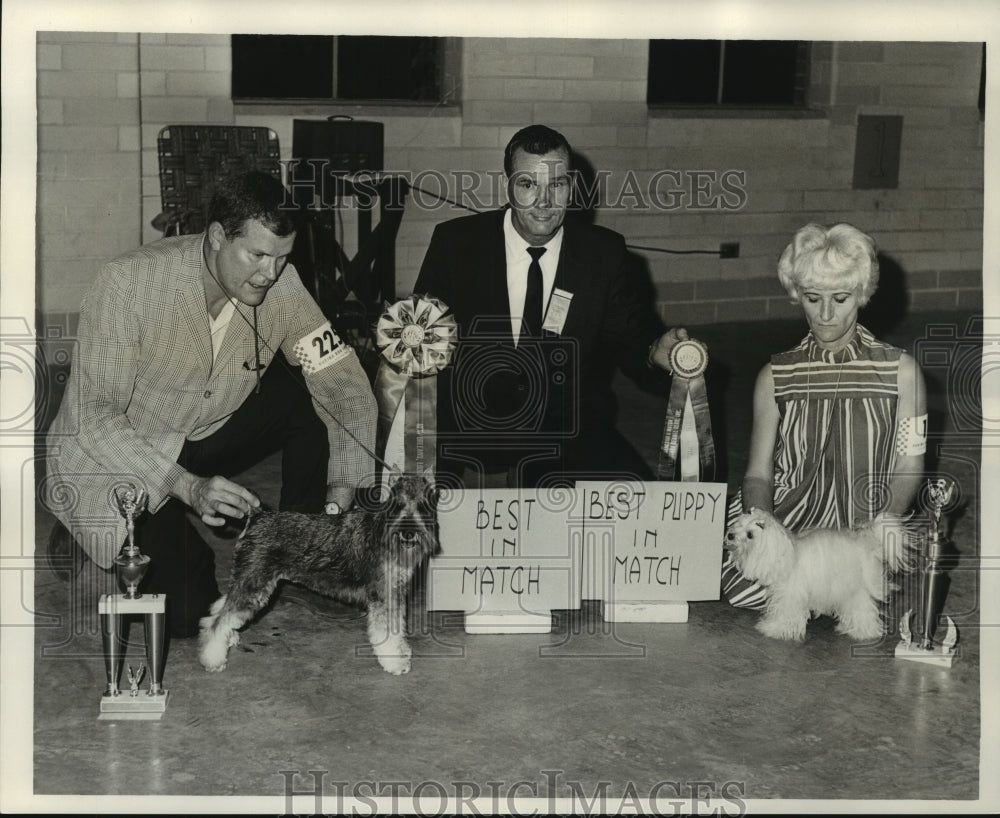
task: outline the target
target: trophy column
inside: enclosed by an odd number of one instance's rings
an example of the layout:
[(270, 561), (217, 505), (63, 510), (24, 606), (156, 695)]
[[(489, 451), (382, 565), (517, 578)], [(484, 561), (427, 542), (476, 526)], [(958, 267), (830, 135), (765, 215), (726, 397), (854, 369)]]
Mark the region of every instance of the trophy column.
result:
[[(143, 510), (147, 497), (144, 491), (131, 485), (117, 488), (114, 493), (117, 505), (127, 524), (128, 538), (115, 562), (118, 578), (125, 587), (124, 594), (102, 595), (98, 602), (108, 686), (100, 701), (100, 719), (159, 719), (165, 711), (168, 692), (161, 686), (164, 654), (165, 616), (165, 596), (158, 594), (144, 595), (137, 589), (149, 567), (150, 558), (140, 553), (135, 543), (134, 528), (135, 517)], [(135, 673), (129, 666), (130, 692), (123, 696), (118, 686), (122, 668), (127, 630), (125, 615), (144, 615), (146, 665), (141, 664)], [(149, 688), (143, 695), (138, 688), (147, 666), (149, 671)]]
[(894, 650), (897, 658), (950, 667), (956, 658), (957, 629), (951, 617), (943, 616), (947, 626), (946, 636), (939, 643), (934, 640), (938, 619), (941, 615), (945, 596), (943, 558), (946, 547), (951, 545), (941, 526), (942, 511), (951, 500), (955, 487), (955, 482), (945, 479), (929, 480), (928, 489), (932, 515), (928, 530), (923, 540), (923, 551), (920, 562), (921, 629), (919, 638), (915, 639), (909, 627), (914, 613), (910, 609), (903, 616), (900, 622), (901, 641)]
[[(120, 696), (118, 681), (120, 677), (124, 652), (124, 641), (122, 632), (123, 616), (106, 609), (104, 602), (108, 597), (102, 596), (99, 606), (103, 650), (108, 686), (103, 696), (104, 698)], [(102, 698), (102, 712), (104, 702)]]

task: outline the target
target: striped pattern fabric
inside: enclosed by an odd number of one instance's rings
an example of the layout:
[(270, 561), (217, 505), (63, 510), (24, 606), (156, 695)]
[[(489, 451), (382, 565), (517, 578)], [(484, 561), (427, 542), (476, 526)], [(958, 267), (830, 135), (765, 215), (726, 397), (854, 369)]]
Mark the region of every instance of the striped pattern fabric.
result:
[(897, 384), (900, 350), (876, 340), (868, 330), (859, 326), (852, 342), (836, 355), (818, 346), (810, 333), (795, 349), (772, 357), (772, 368), (779, 418), (774, 467), (774, 506), (776, 515), (792, 531), (816, 527), (849, 528), (869, 520), (884, 506), (895, 455)]
[[(234, 413), (256, 386), (256, 373), (244, 364), (255, 364), (252, 308), (239, 304), (229, 324), (214, 363), (207, 307), (201, 279), (203, 233), (165, 239), (144, 246), (105, 265), (82, 304), (77, 347), (66, 392), (79, 400), (64, 400), (47, 436), (47, 476), (39, 498), (72, 532), (86, 552), (102, 567), (109, 567), (125, 537), (125, 524), (110, 501), (112, 486), (128, 481), (147, 489), (151, 513), (165, 501), (183, 471), (176, 461), (187, 436)], [(377, 410), (367, 377), (354, 353), (305, 379), (320, 417), (328, 426), (330, 443), (329, 482), (339, 486), (357, 486), (374, 471), (372, 459), (357, 441), (373, 450)], [(292, 362), (295, 343), (328, 322), (289, 264), (257, 310), (261, 364), (267, 367), (279, 347)]]
[[(793, 532), (813, 528), (851, 528), (869, 521), (885, 504), (894, 461), (897, 429), (898, 366), (901, 350), (877, 340), (867, 329), (859, 325), (853, 341), (837, 354), (821, 348), (810, 334), (792, 350), (772, 356), (771, 363), (779, 419), (774, 456), (774, 516)], [(764, 605), (763, 589), (742, 577), (728, 559), (723, 571), (722, 592), (733, 605), (756, 608)], [(728, 510), (727, 524), (742, 512), (739, 494)]]

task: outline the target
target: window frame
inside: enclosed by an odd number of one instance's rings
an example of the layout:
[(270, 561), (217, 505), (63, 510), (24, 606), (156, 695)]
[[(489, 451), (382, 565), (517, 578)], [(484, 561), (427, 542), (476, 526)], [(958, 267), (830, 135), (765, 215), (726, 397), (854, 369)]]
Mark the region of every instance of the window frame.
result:
[[(796, 99), (791, 103), (768, 103), (724, 102), (720, 100), (724, 81), (724, 67), (717, 84), (718, 92), (715, 102), (679, 102), (651, 101), (649, 90), (649, 69), (647, 69), (647, 92), (646, 105), (650, 115), (659, 116), (747, 117), (748, 118), (778, 116), (809, 118), (824, 115), (810, 105), (809, 95), (813, 60), (813, 41), (796, 40), (797, 50), (793, 93)], [(735, 40), (704, 40), (720, 43), (720, 58), (724, 66), (725, 44)], [(648, 52), (651, 64), (653, 44), (658, 41), (650, 38)]]
[[(235, 96), (231, 81), (230, 100), (236, 109), (242, 112), (251, 113), (255, 110), (272, 110), (276, 107), (293, 106), (296, 112), (304, 113), (309, 109), (315, 109), (320, 112), (335, 108), (369, 109), (376, 108), (382, 110), (401, 109), (455, 107), (459, 102), (456, 98), (461, 76), (461, 39), (453, 37), (430, 37), (441, 42), (437, 68), (439, 88), (438, 99), (417, 100), (409, 99), (375, 98), (351, 99), (339, 97), (265, 97)], [(334, 92), (337, 93), (338, 38), (365, 35), (321, 35), (331, 37), (333, 41), (331, 73)], [(230, 55), (231, 72), (235, 73), (234, 58)]]

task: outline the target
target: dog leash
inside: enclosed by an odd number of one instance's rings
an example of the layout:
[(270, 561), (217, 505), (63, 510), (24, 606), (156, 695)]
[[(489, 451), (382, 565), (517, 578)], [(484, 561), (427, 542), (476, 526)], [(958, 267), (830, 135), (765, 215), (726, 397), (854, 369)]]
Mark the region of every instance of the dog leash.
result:
[[(353, 440), (364, 451), (368, 454), (380, 465), (390, 472), (398, 475), (402, 473), (401, 469), (396, 465), (390, 464), (383, 458), (357, 438), (349, 428), (321, 402), (316, 400), (312, 401)], [(284, 360), (276, 358), (276, 352), (259, 333), (256, 320), (256, 310), (254, 306), (254, 321), (247, 317), (240, 308), (241, 304), (233, 299), (236, 312), (252, 331), (255, 341), (255, 350), (259, 367), (259, 343), (272, 353), (272, 361), (277, 360), (290, 372), (292, 367)], [(258, 368), (257, 374), (259, 390), (260, 369)], [(210, 274), (215, 275), (209, 270)]]
[[(373, 450), (366, 445), (331, 411), (321, 401), (313, 401), (319, 407), (327, 417), (334, 421), (360, 448), (368, 454), (380, 465), (388, 471), (397, 474), (402, 474), (401, 469), (396, 465), (390, 464)], [(258, 339), (272, 354), (272, 361), (276, 360), (274, 350), (257, 334)], [(286, 370), (291, 371), (290, 365), (284, 359), (279, 359), (281, 364)]]

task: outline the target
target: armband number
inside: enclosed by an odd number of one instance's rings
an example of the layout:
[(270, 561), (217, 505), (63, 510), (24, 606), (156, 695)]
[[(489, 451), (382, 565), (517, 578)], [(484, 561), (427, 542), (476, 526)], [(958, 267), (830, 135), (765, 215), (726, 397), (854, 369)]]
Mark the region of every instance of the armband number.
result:
[(922, 455), (926, 452), (927, 436), (927, 414), (914, 418), (903, 418), (898, 421), (896, 444), (896, 453), (900, 456), (913, 456)]
[(350, 355), (352, 350), (335, 333), (329, 321), (295, 343), (294, 350), (296, 356), (306, 375), (320, 371)]

